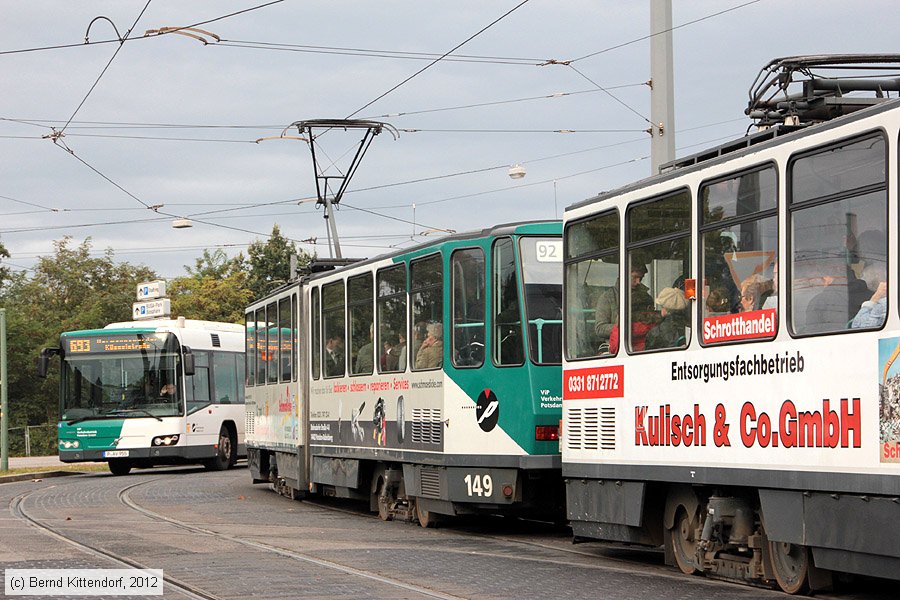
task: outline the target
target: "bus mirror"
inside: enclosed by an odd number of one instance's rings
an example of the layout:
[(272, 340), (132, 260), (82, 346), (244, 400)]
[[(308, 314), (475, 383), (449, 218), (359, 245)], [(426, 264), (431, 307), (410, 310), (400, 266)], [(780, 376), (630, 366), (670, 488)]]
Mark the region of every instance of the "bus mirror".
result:
[(185, 376), (193, 376), (195, 373), (195, 363), (194, 356), (190, 348), (186, 346), (183, 346), (183, 368)]
[(39, 377), (44, 378), (47, 376), (49, 369), (49, 363), (50, 357), (60, 354), (60, 348), (45, 348), (42, 349), (38, 358), (37, 367), (37, 373)]

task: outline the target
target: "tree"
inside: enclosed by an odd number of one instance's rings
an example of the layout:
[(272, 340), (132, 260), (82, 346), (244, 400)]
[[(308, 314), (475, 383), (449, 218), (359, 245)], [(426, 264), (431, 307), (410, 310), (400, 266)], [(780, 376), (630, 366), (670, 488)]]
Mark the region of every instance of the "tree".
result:
[(212, 252), (205, 250), (202, 256), (196, 259), (194, 268), (186, 267), (187, 276), (176, 278), (169, 284), (168, 293), (172, 300), (173, 314), (196, 319), (242, 323), (245, 306), (252, 300), (252, 293), (248, 286), (248, 276), (243, 255), (230, 259), (223, 250), (219, 249)]
[[(0, 263), (0, 289), (2, 289), (5, 281), (9, 278), (9, 273), (8, 268), (4, 267)], [(2, 243), (0, 243), (0, 259), (5, 258), (9, 258), (10, 254)]]
[(31, 277), (16, 276), (4, 290), (3, 299), (8, 315), (10, 400), (11, 421), (19, 426), (27, 424), (40, 424), (57, 420), (58, 400), (58, 371), (54, 368), (53, 375), (43, 380), (37, 377), (34, 364), (41, 348), (58, 346), (60, 334), (65, 331), (100, 328), (111, 322), (130, 320), (132, 304), (137, 283), (157, 278), (149, 267), (114, 262), (112, 250), (108, 250), (100, 257), (92, 257), (90, 237), (76, 247), (71, 246), (72, 239), (67, 237), (54, 243), (54, 255), (40, 258)]
[(270, 238), (266, 242), (256, 241), (250, 244), (248, 251), (250, 270), (248, 285), (252, 293), (254, 299), (263, 297), (274, 289), (290, 280), (293, 275), (290, 271), (291, 255), (298, 255), (297, 267), (300, 268), (310, 263), (311, 257), (308, 253), (298, 250), (294, 242), (287, 239), (281, 234), (279, 226), (274, 224)]

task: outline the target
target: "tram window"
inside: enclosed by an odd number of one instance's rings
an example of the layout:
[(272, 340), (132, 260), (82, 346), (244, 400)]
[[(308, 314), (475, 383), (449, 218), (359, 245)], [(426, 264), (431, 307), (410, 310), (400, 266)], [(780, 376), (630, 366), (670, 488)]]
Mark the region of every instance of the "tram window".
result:
[(479, 248), (455, 250), (451, 256), (451, 267), (453, 292), (452, 329), (452, 359), (455, 367), (480, 367), (484, 361), (485, 339), (485, 259), (483, 250)]
[(321, 324), (319, 288), (312, 288), (311, 293), (310, 314), (311, 312), (311, 333), (310, 337), (311, 359), (312, 360), (311, 371), (313, 379), (319, 379), (321, 374), (321, 342), (320, 338)]
[(245, 330), (245, 355), (244, 359), (246, 364), (245, 370), (246, 376), (245, 383), (248, 387), (255, 385), (256, 357), (256, 337), (257, 331), (255, 317), (255, 313), (251, 311), (246, 313)]
[(265, 314), (265, 307), (261, 307), (255, 310), (255, 346), (256, 350), (254, 354), (256, 366), (255, 370), (256, 376), (255, 380), (257, 385), (262, 385), (266, 383), (266, 364), (264, 360), (267, 346), (267, 330)]
[(406, 264), (399, 264), (379, 271), (376, 276), (377, 288), (377, 306), (378, 342), (376, 346), (379, 351), (378, 372), (405, 372), (407, 365), (407, 330), (406, 321), (407, 307), (406, 284)]
[(297, 381), (300, 367), (296, 358), (299, 354), (298, 338), (300, 325), (298, 295), (295, 293), (291, 295), (291, 318), (292, 322), (291, 331), (292, 348), (291, 355), (291, 375), (292, 381)]
[(442, 258), (440, 253), (432, 256), (411, 262), (410, 269), (413, 337), (411, 341), (412, 353), (412, 365), (415, 370), (422, 370), (440, 368), (443, 363), (443, 279)]
[(627, 215), (629, 237), (626, 242), (626, 258), (629, 271), (629, 285), (625, 288), (627, 329), (625, 337), (631, 352), (636, 352), (687, 347), (691, 332), (688, 303), (684, 296), (684, 279), (690, 276), (691, 253), (690, 248), (690, 192), (683, 191), (660, 199), (632, 206)]
[(347, 283), (348, 297), (350, 352), (350, 367), (352, 375), (372, 374), (374, 349), (373, 338), (374, 329), (373, 310), (373, 279), (371, 273), (349, 278)]
[(701, 208), (700, 230), (702, 241), (701, 252), (703, 273), (701, 313), (703, 343), (708, 344), (751, 339), (771, 339), (777, 334), (777, 265), (776, 260), (778, 241), (777, 204), (777, 179), (774, 167), (766, 167), (704, 184), (700, 188)]
[(212, 356), (213, 360), (213, 367), (214, 393), (217, 404), (234, 404), (239, 402), (236, 372), (236, 355), (231, 353), (214, 352)]
[(562, 342), (562, 242), (559, 238), (541, 237), (522, 237), (519, 241), (523, 285), (524, 291), (529, 354), (532, 361), (538, 364), (561, 364)]
[(264, 360), (267, 364), (267, 376), (266, 381), (269, 383), (277, 383), (280, 359), (279, 334), (279, 329), (277, 313), (277, 304), (273, 302), (267, 306), (267, 320), (266, 329), (268, 333), (268, 338)]
[(618, 333), (619, 305), (619, 214), (615, 211), (609, 211), (586, 220), (568, 225), (565, 234), (565, 259), (564, 282), (566, 289), (567, 319), (565, 339), (567, 359), (574, 359), (612, 355), (611, 345), (618, 346), (618, 339), (611, 336)]
[(291, 297), (286, 297), (279, 300), (278, 307), (278, 315), (279, 319), (278, 328), (279, 338), (278, 347), (279, 351), (280, 377), (280, 382), (289, 382), (291, 378), (293, 350), (293, 331), (294, 327), (293, 318), (293, 313), (291, 309)]
[(882, 327), (887, 311), (887, 203), (885, 142), (881, 134), (804, 155), (790, 162), (791, 204), (790, 208), (791, 246), (790, 296), (791, 328), (794, 334), (803, 335)]
[(511, 238), (501, 238), (494, 244), (492, 261), (493, 319), (492, 354), (494, 364), (501, 366), (520, 365), (524, 364), (524, 352), (518, 284), (514, 247)]
[(345, 335), (345, 312), (344, 285), (343, 280), (322, 286), (323, 322), (323, 331), (324, 347), (323, 356), (325, 377), (339, 377), (344, 375), (345, 371), (344, 345)]

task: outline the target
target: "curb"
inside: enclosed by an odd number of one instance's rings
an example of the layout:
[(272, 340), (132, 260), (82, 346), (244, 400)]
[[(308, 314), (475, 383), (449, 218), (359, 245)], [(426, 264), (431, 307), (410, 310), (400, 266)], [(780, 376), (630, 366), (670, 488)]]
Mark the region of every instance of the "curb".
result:
[(30, 480), (38, 480), (46, 478), (59, 477), (84, 474), (84, 472), (78, 471), (48, 471), (46, 472), (25, 473), (13, 475), (0, 476), (0, 484), (18, 482)]

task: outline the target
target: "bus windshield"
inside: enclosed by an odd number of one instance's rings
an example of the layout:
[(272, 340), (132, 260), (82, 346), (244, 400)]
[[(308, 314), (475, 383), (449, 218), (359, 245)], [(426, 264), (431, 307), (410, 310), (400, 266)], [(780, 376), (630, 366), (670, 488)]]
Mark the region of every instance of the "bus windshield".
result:
[(171, 333), (146, 333), (74, 335), (63, 337), (63, 348), (60, 419), (69, 422), (98, 418), (132, 418), (174, 416), (183, 415), (183, 395), (180, 380), (181, 367), (178, 341)]
[(562, 281), (563, 277), (562, 258), (562, 240), (558, 237), (522, 237), (520, 241), (520, 251), (525, 298), (525, 304), (528, 326), (528, 340), (529, 354), (532, 361), (538, 364), (561, 364), (562, 340)]

